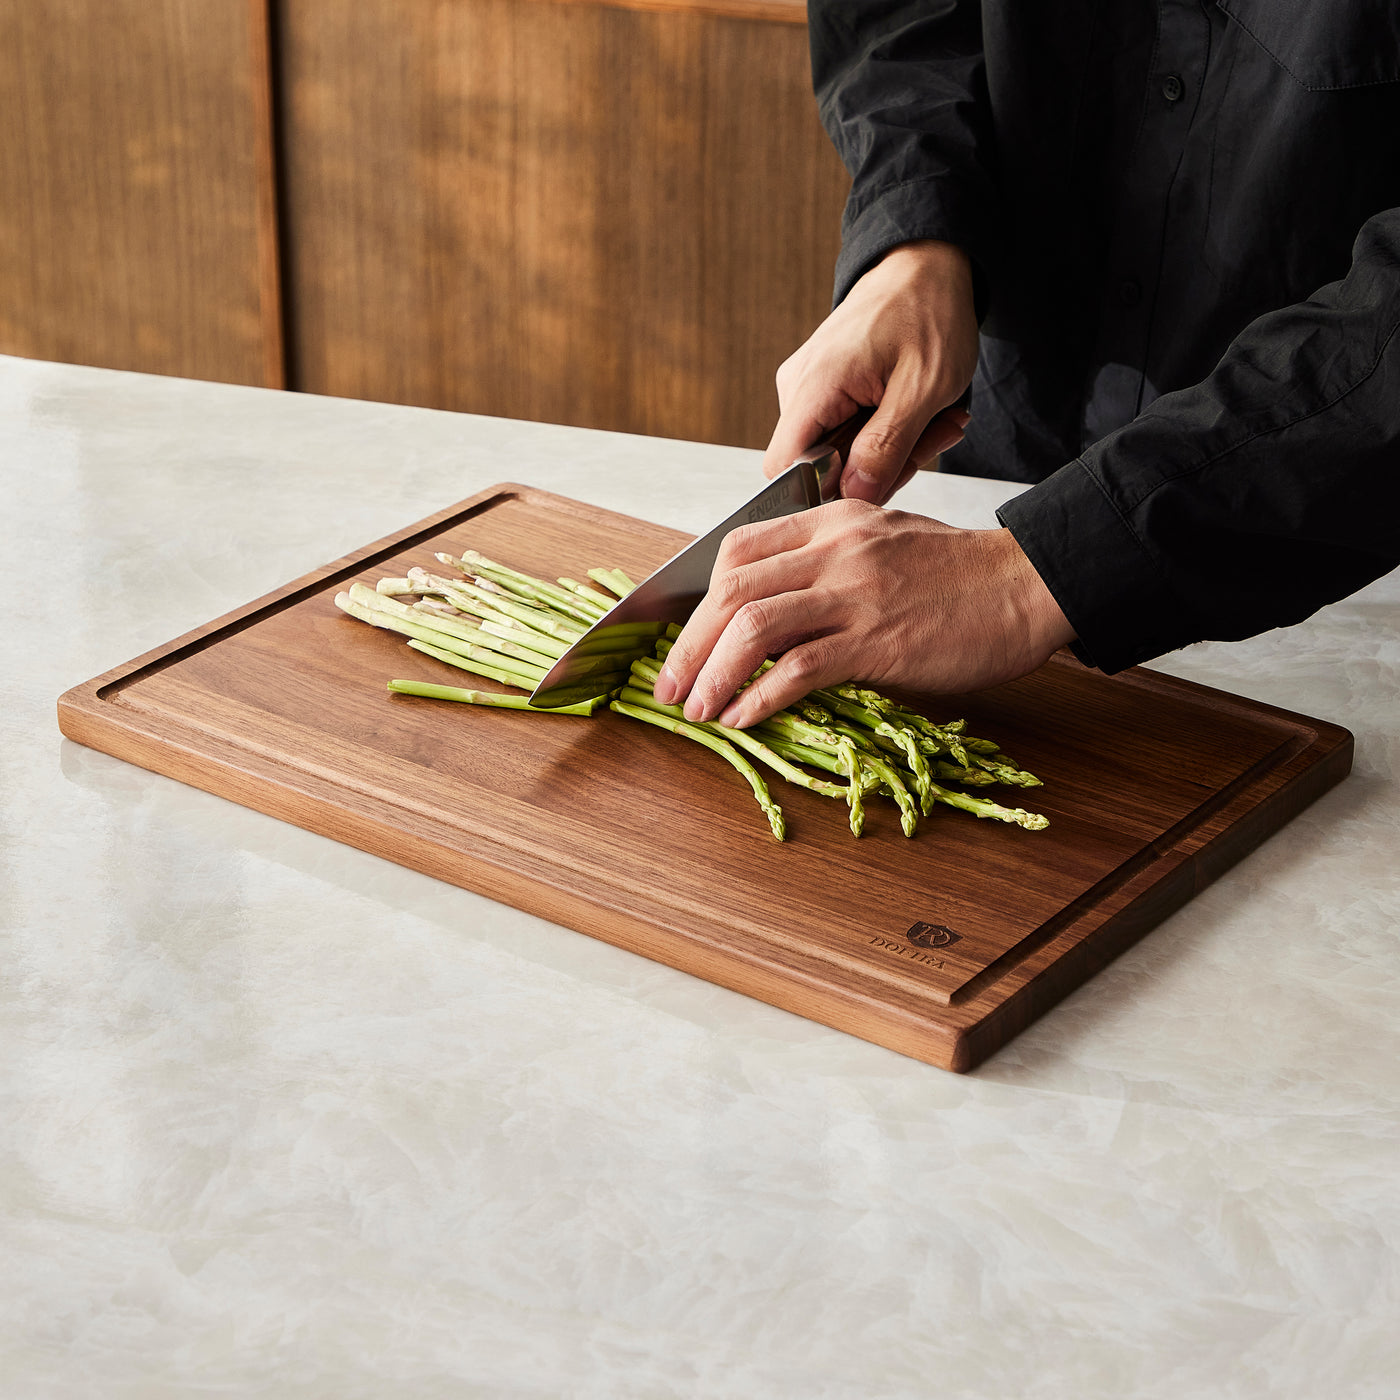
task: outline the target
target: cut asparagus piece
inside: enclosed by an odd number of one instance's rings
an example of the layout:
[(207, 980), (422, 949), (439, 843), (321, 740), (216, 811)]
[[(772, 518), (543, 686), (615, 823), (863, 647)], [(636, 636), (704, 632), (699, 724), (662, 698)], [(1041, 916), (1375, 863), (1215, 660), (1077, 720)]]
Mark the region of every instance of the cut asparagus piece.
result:
[(549, 660), (551, 664), (566, 652), (569, 644), (558, 639), (550, 638), (522, 627), (507, 618), (504, 622), (488, 618), (480, 621), (480, 630), (492, 636), (511, 641)]
[(587, 571), (589, 578), (611, 590), (621, 598), (635, 590), (636, 584), (620, 569), (591, 569)]
[(486, 663), (473, 660), (417, 639), (409, 639), (408, 646), (443, 663), (481, 677), (519, 688), (522, 683), (520, 677), (500, 670)]
[(607, 702), (605, 694), (573, 705), (546, 710), (532, 707), (527, 696), (474, 690), (394, 678), (388, 682), (389, 692), (505, 709), (523, 710), (538, 714), (589, 716)]
[(449, 597), (464, 594), (536, 630), (571, 643), (582, 636), (588, 627), (561, 618), (545, 610), (499, 594), (488, 593), (471, 582), (451, 583)]
[(590, 627), (601, 614), (597, 606), (586, 603), (576, 595), (558, 586), (508, 568), (473, 551), (466, 551), (462, 557), (461, 567), (468, 572), (488, 579), (498, 587), (503, 588), (536, 606), (548, 607)]
[[(372, 609), (343, 592), (335, 596), (336, 605), (360, 620), (428, 644), (436, 648), (491, 667), (494, 679), (501, 672), (513, 677), (509, 683), (525, 688), (533, 688), (547, 674), (545, 669), (461, 639), (453, 635), (381, 610)], [(380, 599), (384, 603), (391, 603), (391, 599)]]
[(554, 659), (515, 639), (526, 629), (501, 629), (502, 636), (487, 630), (487, 622), (475, 627), (466, 617), (419, 602), (410, 607), (359, 584), (354, 584), (348, 592), (351, 600), (374, 611), (399, 618), (478, 646), (482, 646), (538, 668)]
[(561, 577), (557, 582), (563, 587), (580, 597), (598, 606), (601, 615), (616, 605), (617, 599), (574, 579)]
[(748, 760), (724, 739), (699, 727), (657, 712), (614, 699), (610, 704), (610, 710), (683, 736), (703, 745), (724, 758), (747, 780), (760, 806), (767, 816), (773, 834), (780, 842), (785, 836), (785, 824), (781, 808), (773, 800), (763, 778)]
[(865, 815), (863, 802), (866, 768), (861, 762), (857, 749), (849, 738), (842, 736), (838, 740), (838, 754), (847, 776), (847, 798), (849, 810), (849, 827), (853, 836), (859, 838), (863, 832)]

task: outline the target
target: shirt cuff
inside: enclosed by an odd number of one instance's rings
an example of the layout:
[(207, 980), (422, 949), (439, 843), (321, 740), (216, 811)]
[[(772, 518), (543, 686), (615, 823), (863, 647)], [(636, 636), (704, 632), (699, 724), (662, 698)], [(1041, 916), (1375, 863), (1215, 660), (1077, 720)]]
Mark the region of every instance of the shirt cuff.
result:
[(996, 518), (1010, 530), (1077, 634), (1071, 650), (1084, 663), (1111, 675), (1189, 643), (1203, 635), (1186, 608), (1166, 584), (1148, 551), (1082, 458), (1067, 465), (1036, 486), (1001, 507)]
[(833, 306), (839, 305), (859, 278), (895, 246), (916, 240), (933, 239), (955, 244), (968, 254), (972, 267), (975, 307), (979, 325), (985, 314), (988, 288), (979, 250), (984, 244), (981, 227), (980, 201), (945, 177), (911, 180), (891, 186), (857, 204), (853, 194), (843, 217), (843, 240), (836, 266)]

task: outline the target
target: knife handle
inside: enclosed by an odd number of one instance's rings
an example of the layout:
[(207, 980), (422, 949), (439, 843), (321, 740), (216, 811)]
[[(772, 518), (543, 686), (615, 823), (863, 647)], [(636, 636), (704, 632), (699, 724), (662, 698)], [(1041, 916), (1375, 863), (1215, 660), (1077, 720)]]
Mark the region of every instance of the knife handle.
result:
[[(824, 502), (835, 498), (845, 463), (854, 440), (874, 415), (875, 406), (861, 408), (820, 442), (796, 457), (790, 465), (810, 464), (815, 472), (820, 499)], [(970, 410), (971, 390), (971, 385), (951, 407)], [(924, 470), (935, 470), (937, 465), (930, 465)]]
[(821, 500), (826, 501), (835, 498), (845, 462), (855, 438), (875, 413), (875, 407), (866, 407), (861, 409), (836, 428), (824, 439), (797, 456), (790, 465), (795, 466), (807, 464), (813, 468)]

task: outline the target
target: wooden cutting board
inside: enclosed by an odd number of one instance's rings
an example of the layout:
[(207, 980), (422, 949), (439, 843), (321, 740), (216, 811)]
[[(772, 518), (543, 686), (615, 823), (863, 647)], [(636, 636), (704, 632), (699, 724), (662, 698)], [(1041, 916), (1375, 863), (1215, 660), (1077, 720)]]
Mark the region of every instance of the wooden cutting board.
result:
[(1349, 772), (1353, 738), (1340, 728), (1140, 668), (1109, 679), (1060, 654), (1034, 675), (974, 696), (926, 698), (920, 705), (934, 719), (962, 717), (1044, 780), (1043, 788), (985, 790), (1049, 815), (1049, 829), (1035, 833), (938, 807), (912, 841), (901, 836), (893, 803), (871, 799), (865, 837), (851, 838), (841, 804), (775, 781), (788, 820), (789, 840), (777, 844), (739, 775), (696, 745), (605, 711), (592, 720), (486, 710), (387, 694), (390, 676), (487, 687), (408, 649), (402, 639), (345, 617), (331, 603), (337, 590), (471, 547), (547, 578), (611, 565), (641, 578), (687, 540), (683, 534), (526, 487), (503, 484), (379, 542), (65, 694), (58, 704), (62, 732), (80, 742), (944, 1068), (970, 1069)]

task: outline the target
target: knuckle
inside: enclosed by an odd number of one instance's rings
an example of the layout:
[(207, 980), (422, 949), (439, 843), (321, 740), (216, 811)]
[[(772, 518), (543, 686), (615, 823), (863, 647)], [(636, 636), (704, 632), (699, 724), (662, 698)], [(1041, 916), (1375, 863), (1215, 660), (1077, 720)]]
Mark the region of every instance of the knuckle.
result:
[(757, 524), (745, 524), (737, 527), (727, 534), (721, 544), (716, 560), (714, 572), (716, 576), (722, 571), (728, 573), (737, 568), (740, 563), (748, 558), (755, 546), (759, 528)]
[(903, 446), (901, 435), (892, 427), (881, 426), (866, 429), (862, 442), (868, 453), (881, 457), (902, 455)]
[(750, 601), (739, 607), (734, 616), (732, 624), (737, 639), (747, 645), (754, 645), (759, 643), (765, 638), (768, 619), (768, 609), (762, 602)]
[(796, 683), (806, 687), (803, 693), (816, 687), (820, 679), (824, 679), (824, 672), (829, 659), (829, 647), (820, 641), (813, 641), (789, 654), (791, 679)]
[(712, 599), (722, 610), (730, 611), (738, 608), (743, 601), (743, 583), (742, 574), (730, 568), (714, 580), (710, 590)]
[(683, 638), (676, 641), (666, 653), (665, 665), (675, 677), (681, 677), (688, 673), (692, 666), (692, 651)]

